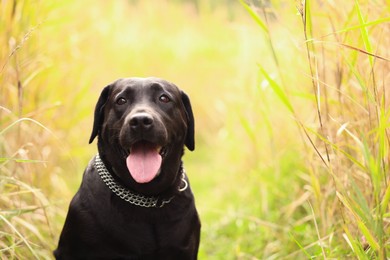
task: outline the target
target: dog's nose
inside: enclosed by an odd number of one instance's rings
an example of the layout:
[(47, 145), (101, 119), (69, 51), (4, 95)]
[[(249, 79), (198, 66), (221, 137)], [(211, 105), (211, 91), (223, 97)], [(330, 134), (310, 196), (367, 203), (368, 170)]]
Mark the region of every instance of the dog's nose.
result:
[(130, 120), (130, 127), (134, 130), (146, 130), (150, 129), (153, 125), (153, 120), (152, 116), (146, 113), (138, 113), (134, 115), (133, 115)]

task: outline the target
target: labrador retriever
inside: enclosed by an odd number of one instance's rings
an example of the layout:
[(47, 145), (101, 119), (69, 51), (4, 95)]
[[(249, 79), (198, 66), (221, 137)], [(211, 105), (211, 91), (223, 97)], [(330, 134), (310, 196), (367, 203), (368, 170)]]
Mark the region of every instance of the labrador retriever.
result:
[(200, 240), (200, 223), (193, 196), (181, 159), (184, 153), (184, 145), (191, 151), (195, 149), (194, 134), (194, 117), (188, 96), (175, 85), (162, 79), (154, 78), (125, 78), (116, 81), (104, 88), (96, 105), (92, 132), (89, 143), (98, 137), (98, 153), (89, 163), (84, 173), (80, 188), (72, 200), (59, 241), (58, 247), (54, 252), (56, 259), (196, 259)]

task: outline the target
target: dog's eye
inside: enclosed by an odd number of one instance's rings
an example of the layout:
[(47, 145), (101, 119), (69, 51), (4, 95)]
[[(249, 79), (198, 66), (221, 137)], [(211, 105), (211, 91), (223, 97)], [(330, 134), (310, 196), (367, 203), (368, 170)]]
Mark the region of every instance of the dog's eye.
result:
[(160, 96), (159, 99), (161, 102), (166, 103), (170, 102), (171, 101), (169, 97), (166, 95), (164, 94)]
[(125, 104), (127, 101), (125, 98), (121, 97), (122, 98), (119, 98), (116, 100), (116, 104), (121, 105)]

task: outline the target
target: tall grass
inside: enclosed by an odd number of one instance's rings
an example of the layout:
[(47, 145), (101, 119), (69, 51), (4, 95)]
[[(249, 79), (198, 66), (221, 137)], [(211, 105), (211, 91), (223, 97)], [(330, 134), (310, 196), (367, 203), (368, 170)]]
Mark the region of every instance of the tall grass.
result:
[[(296, 112), (292, 101), (293, 95), (285, 93), (292, 87), (285, 84), (280, 63), (277, 56), (273, 59), (278, 69), (279, 84), (272, 80), (267, 72), (261, 67), (261, 76), (267, 80), (277, 96), (288, 109), (297, 123), (312, 150), (306, 150), (305, 156), (314, 160), (307, 161), (307, 168), (304, 172), (310, 194), (304, 199), (308, 204), (317, 236), (317, 241), (308, 246), (293, 234), (294, 239), (304, 254), (310, 257), (318, 256), (322, 258), (347, 257), (356, 257), (360, 259), (387, 259), (390, 252), (389, 189), (389, 95), (385, 87), (390, 78), (388, 72), (390, 63), (388, 47), (390, 39), (388, 38), (390, 18), (385, 3), (362, 3), (358, 1), (350, 1), (336, 4), (306, 0), (299, 3), (297, 7), (302, 19), (302, 45), (305, 45), (309, 70), (307, 74), (311, 81), (313, 99), (307, 103), (307, 108), (316, 111), (316, 116), (309, 122), (302, 122), (306, 116)], [(260, 16), (256, 15), (256, 22), (264, 29)], [(270, 30), (265, 30), (268, 37), (272, 37)], [(249, 14), (254, 15), (252, 8)], [(297, 252), (287, 255), (294, 256)]]
[(196, 118), (197, 148), (194, 153), (186, 152), (184, 159), (202, 221), (202, 235), (199, 259), (281, 259), (332, 258), (387, 259), (390, 253), (389, 202), (389, 96), (386, 86), (389, 80), (389, 4), (385, 1), (338, 1), (256, 1), (212, 1), (2, 1), (0, 7), (0, 169), (0, 259), (51, 259), (70, 199), (78, 187), (84, 167), (97, 150), (93, 145), (87, 145), (94, 104), (103, 86), (118, 77), (137, 76), (159, 76), (175, 82), (190, 95)]

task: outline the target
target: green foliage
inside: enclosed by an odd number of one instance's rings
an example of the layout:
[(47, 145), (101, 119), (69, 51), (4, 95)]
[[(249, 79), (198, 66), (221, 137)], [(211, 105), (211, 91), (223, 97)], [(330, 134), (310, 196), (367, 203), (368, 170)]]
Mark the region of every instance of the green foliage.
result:
[(125, 1), (3, 1), (0, 7), (0, 187), (0, 259), (51, 259), (70, 199), (78, 188), (83, 170), (90, 157), (96, 153), (95, 145), (87, 146), (94, 105), (102, 87), (117, 78), (132, 76), (159, 76), (176, 83), (190, 95), (196, 118), (197, 148), (193, 153), (187, 152), (184, 159), (202, 221), (202, 235), (199, 259), (283, 259), (332, 258), (385, 259), (390, 256), (389, 95), (387, 89), (390, 54), (388, 1), (294, 1), (253, 1)]

